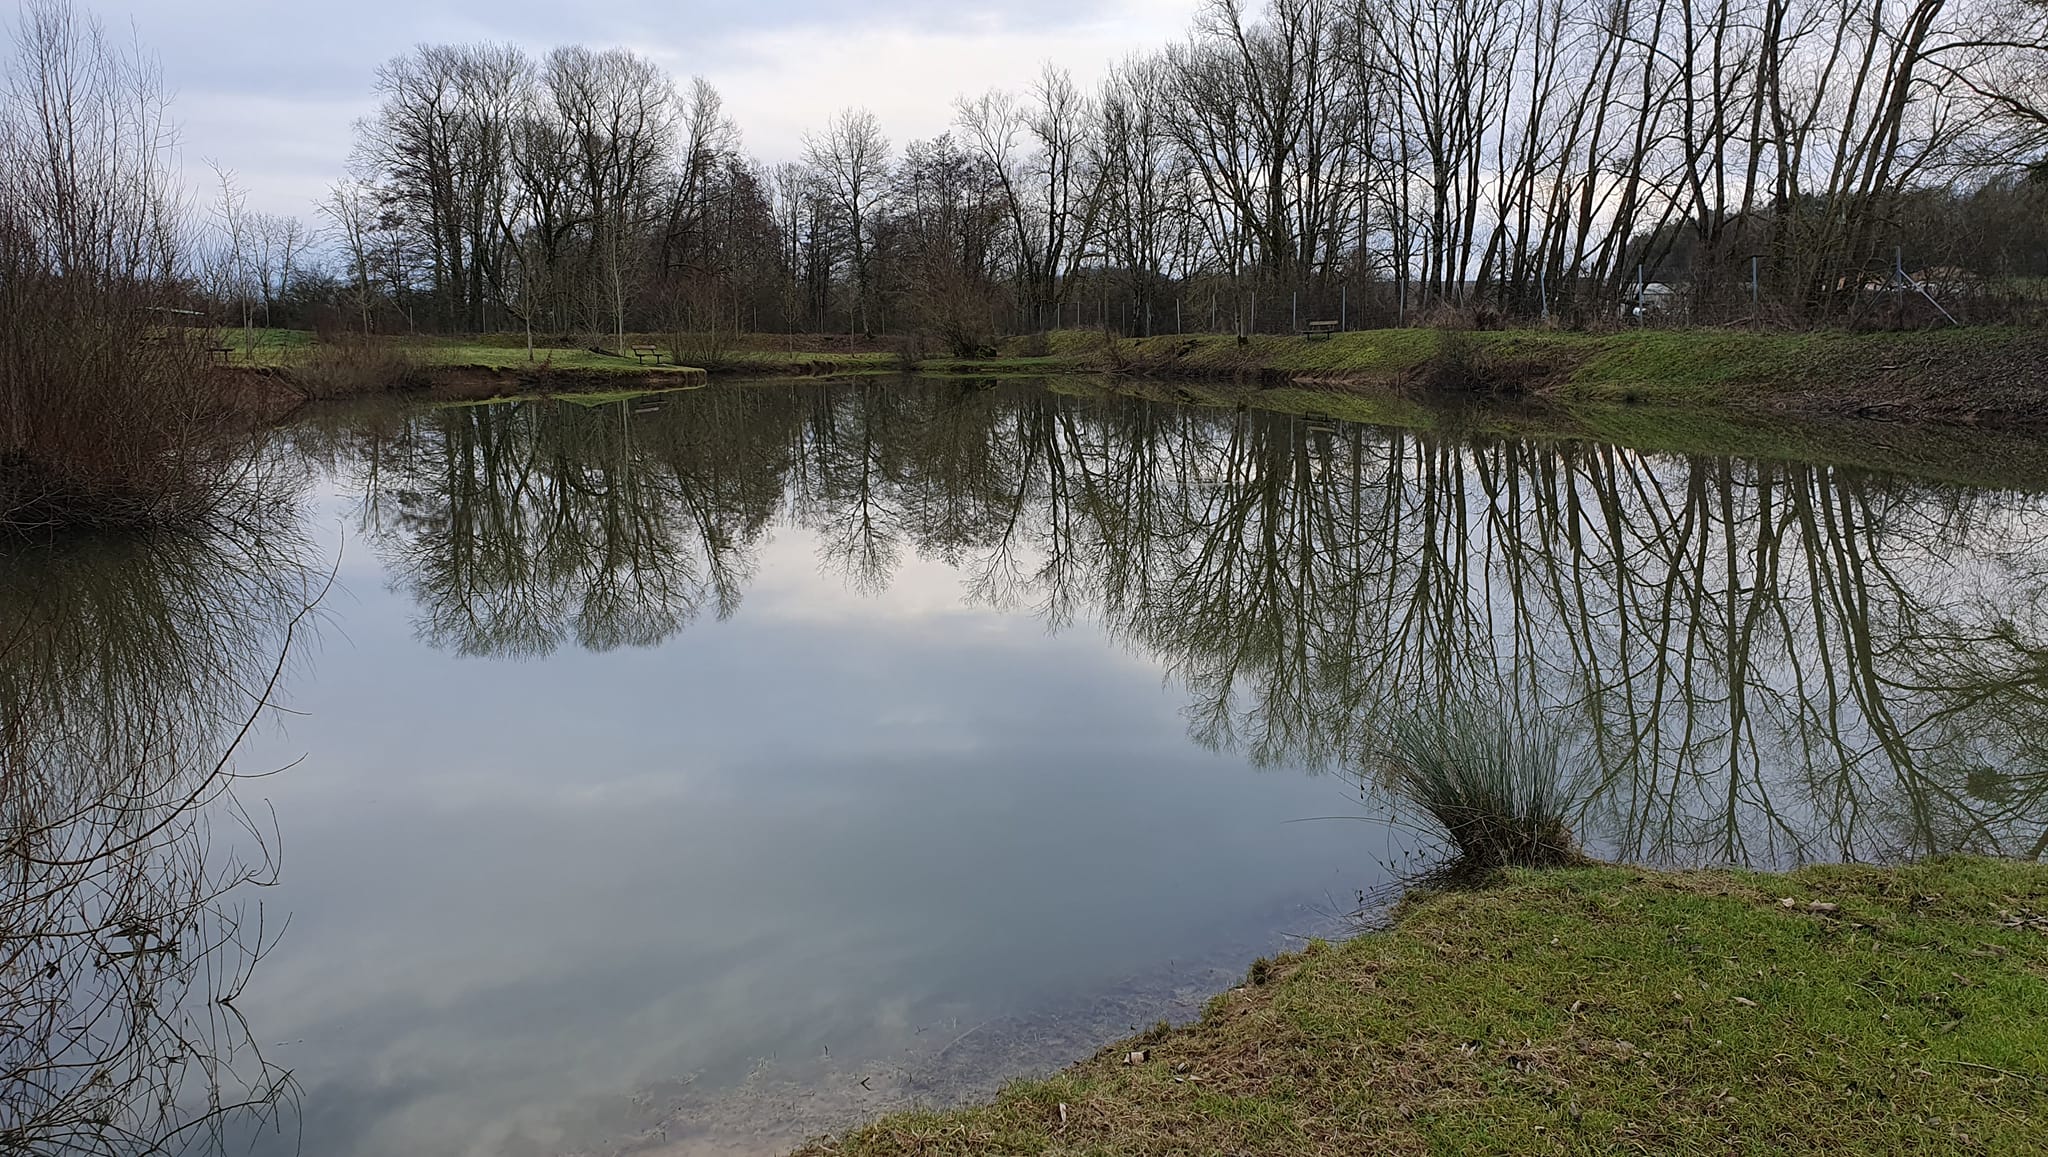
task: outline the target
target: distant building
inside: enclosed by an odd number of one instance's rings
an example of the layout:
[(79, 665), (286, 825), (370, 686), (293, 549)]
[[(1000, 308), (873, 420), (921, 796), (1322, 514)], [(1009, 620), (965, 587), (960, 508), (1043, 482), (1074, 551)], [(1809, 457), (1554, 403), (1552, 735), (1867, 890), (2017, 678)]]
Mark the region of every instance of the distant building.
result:
[(1622, 302), (1623, 316), (1632, 319), (1643, 319), (1682, 312), (1686, 303), (1686, 293), (1684, 287), (1664, 282), (1650, 282), (1639, 285), (1632, 283), (1625, 286)]

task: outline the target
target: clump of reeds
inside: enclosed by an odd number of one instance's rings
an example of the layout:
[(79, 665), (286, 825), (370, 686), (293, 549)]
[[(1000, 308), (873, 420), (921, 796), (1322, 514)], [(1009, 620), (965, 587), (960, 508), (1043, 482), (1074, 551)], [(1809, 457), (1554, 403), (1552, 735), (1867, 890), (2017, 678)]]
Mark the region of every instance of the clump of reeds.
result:
[(1447, 836), (1464, 868), (1560, 867), (1584, 860), (1568, 827), (1569, 788), (1563, 738), (1553, 726), (1539, 722), (1510, 722), (1502, 712), (1455, 701), (1438, 710), (1401, 717), (1388, 730), (1383, 776), (1390, 793), (1425, 813)]

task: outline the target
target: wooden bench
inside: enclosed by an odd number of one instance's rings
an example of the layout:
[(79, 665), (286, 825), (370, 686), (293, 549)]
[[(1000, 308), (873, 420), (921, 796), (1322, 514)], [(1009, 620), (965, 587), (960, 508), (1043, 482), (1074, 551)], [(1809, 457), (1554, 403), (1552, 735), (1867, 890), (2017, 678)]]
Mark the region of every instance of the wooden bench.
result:
[(1301, 335), (1305, 341), (1326, 341), (1339, 331), (1341, 322), (1335, 320), (1314, 320), (1307, 323), (1306, 327)]
[(652, 345), (636, 345), (631, 348), (637, 362), (644, 364), (650, 356), (659, 365), (663, 355), (659, 347)]
[(214, 345), (207, 347), (207, 352), (211, 357), (215, 357), (224, 362), (230, 360), (236, 351), (234, 347), (226, 345)]

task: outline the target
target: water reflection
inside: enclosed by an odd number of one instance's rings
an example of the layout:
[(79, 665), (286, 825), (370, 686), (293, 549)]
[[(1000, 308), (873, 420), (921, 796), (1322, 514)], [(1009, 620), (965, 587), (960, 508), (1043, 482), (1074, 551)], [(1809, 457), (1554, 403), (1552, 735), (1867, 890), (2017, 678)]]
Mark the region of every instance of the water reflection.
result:
[(287, 1073), (264, 1061), (234, 1003), (279, 931), (248, 891), (274, 879), (276, 842), (270, 827), (236, 801), (232, 751), (273, 690), (308, 599), (308, 578), (294, 534), (257, 521), (223, 532), (10, 549), (0, 559), (0, 991), (0, 1151), (128, 1154), (209, 1149), (229, 1130), (283, 1126), (291, 1086)]
[(419, 610), (417, 631), (434, 646), (468, 655), (544, 656), (569, 641), (590, 649), (652, 645), (739, 607), (771, 528), (783, 519), (816, 537), (824, 566), (858, 590), (880, 590), (911, 555), (954, 566), (984, 605), (1031, 608), (1055, 628), (1086, 614), (1185, 682), (1194, 738), (1257, 760), (1360, 773), (1388, 711), (1480, 692), (1576, 729), (1596, 786), (1581, 802), (1581, 829), (1606, 852), (1632, 858), (1760, 863), (1969, 850), (2038, 857), (2048, 843), (2048, 619), (2048, 525), (2039, 493), (1973, 491), (1818, 465), (1645, 455), (1611, 447), (1392, 431), (1244, 411), (1194, 410), (1014, 385), (890, 383), (730, 387), (594, 407), (560, 402), (441, 410), (349, 436), (344, 459), (362, 496), (362, 524)]

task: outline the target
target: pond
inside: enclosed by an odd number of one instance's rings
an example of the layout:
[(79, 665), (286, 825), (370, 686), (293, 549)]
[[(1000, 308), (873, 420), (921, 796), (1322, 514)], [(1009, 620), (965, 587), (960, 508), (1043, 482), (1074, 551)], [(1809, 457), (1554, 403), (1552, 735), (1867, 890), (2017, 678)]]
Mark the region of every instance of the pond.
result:
[[(1436, 853), (1430, 836), (1372, 789), (1376, 736), (1401, 715), (1481, 695), (1513, 722), (1566, 734), (1577, 832), (1596, 853), (1652, 863), (1773, 865), (1974, 850), (2038, 858), (2048, 840), (2048, 496), (2034, 487), (1968, 488), (1820, 464), (1640, 453), (1597, 443), (1409, 430), (1117, 397), (1082, 385), (912, 380), (720, 385), (657, 397), (338, 413), (287, 431), (263, 504), (222, 534), (10, 553), (0, 580), (0, 706), (10, 767), (42, 769), (7, 801), (59, 863), (120, 861), (117, 872), (70, 872), (22, 929), (66, 930), (90, 951), (49, 950), (49, 1008), (154, 1011), (57, 1046), (20, 1037), (5, 1059), (118, 1054), (134, 1081), (102, 1083), (99, 1109), (175, 1070), (194, 1104), (198, 1055), (227, 1058), (230, 1085), (285, 1108), (206, 1122), (184, 1141), (308, 1154), (758, 1153), (905, 1103), (947, 1103), (1059, 1065), (1156, 1020), (1188, 1018), (1257, 956), (1347, 929)], [(0, 1130), (61, 1117), (48, 1081), (0, 1110)]]

